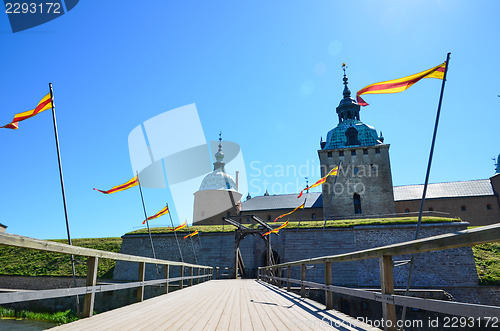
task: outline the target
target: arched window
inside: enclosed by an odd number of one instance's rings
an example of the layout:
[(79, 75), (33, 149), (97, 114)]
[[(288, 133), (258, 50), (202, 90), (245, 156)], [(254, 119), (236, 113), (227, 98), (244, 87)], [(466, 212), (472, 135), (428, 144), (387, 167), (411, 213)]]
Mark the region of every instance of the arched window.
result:
[(316, 219), (316, 214), (314, 213), (312, 213), (311, 217), (313, 220)]
[(267, 215), (267, 221), (271, 221), (271, 215)]
[(408, 209), (409, 208), (405, 209), (405, 213), (409, 213), (411, 211)]
[(361, 206), (361, 202), (360, 195), (358, 193), (354, 193), (353, 199), (354, 205), (354, 213), (356, 214), (360, 214), (362, 213)]

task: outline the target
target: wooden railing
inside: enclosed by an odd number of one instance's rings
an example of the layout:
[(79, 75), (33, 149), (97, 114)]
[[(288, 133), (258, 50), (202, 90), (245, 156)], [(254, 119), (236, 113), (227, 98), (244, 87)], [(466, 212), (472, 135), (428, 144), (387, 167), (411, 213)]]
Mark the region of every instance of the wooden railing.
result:
[[(93, 313), (95, 293), (133, 288), (137, 288), (137, 301), (143, 301), (145, 286), (164, 284), (164, 293), (168, 293), (169, 283), (178, 282), (180, 290), (184, 285), (184, 281), (189, 280), (189, 285), (193, 285), (194, 279), (199, 283), (212, 278), (213, 268), (209, 266), (205, 266), (123, 254), (86, 248), (10, 234), (0, 233), (0, 245), (17, 247), (64, 254), (69, 254), (87, 257), (87, 271), (86, 286), (72, 288), (0, 293), (0, 304), (71, 296), (84, 295), (83, 317), (90, 317)], [(115, 284), (97, 285), (98, 258), (102, 258), (139, 263), (138, 282), (132, 282)], [(164, 278), (145, 281), (145, 269), (146, 263), (164, 266)], [(180, 277), (169, 277), (171, 267), (180, 267)], [(184, 276), (186, 267), (189, 271), (189, 276)], [(197, 274), (193, 275), (196, 268)]]
[[(285, 282), (288, 292), (292, 284), (299, 284), (301, 288), (301, 296), (306, 297), (306, 286), (319, 289), (325, 290), (327, 309), (333, 309), (333, 292), (337, 293), (382, 302), (383, 317), (388, 330), (395, 330), (398, 324), (396, 318), (396, 305), (414, 308), (441, 313), (476, 318), (496, 318), (500, 318), (500, 307), (426, 299), (398, 295), (394, 295), (393, 268), (393, 256), (427, 252), (474, 245), (489, 242), (500, 241), (500, 223), (486, 226), (396, 244), (343, 254), (313, 258), (274, 265), (266, 267), (260, 267), (258, 271), (258, 278), (281, 287)], [(362, 260), (379, 258), (380, 264), (381, 293), (370, 291), (339, 286), (333, 286), (332, 271), (332, 263), (339, 262)], [(306, 281), (306, 266), (312, 264), (325, 264), (325, 284)], [(291, 278), (291, 267), (300, 267), (300, 280)], [(286, 277), (279, 277), (283, 272), (286, 267)]]

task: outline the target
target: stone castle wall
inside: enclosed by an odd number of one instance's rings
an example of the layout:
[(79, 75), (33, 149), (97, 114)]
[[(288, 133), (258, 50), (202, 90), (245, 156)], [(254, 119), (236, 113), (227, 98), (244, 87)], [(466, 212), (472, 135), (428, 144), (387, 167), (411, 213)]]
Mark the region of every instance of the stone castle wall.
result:
[[(271, 241), (272, 249), (279, 262), (284, 262), (315, 257), (345, 253), (412, 240), (415, 234), (415, 224), (409, 225), (391, 225), (359, 226), (351, 228), (303, 229), (283, 229), (278, 236), (272, 234)], [(431, 288), (447, 286), (476, 286), (478, 279), (471, 247), (416, 254), (412, 286)], [(192, 241), (179, 237), (179, 243), (185, 262), (196, 263), (229, 269), (229, 276), (234, 272), (234, 249), (235, 237), (234, 232), (203, 233)], [(379, 261), (375, 259), (358, 261), (337, 263), (333, 263), (333, 280), (336, 285), (380, 287)], [(240, 249), (247, 272), (247, 277), (256, 277), (257, 268), (265, 264), (265, 242), (258, 236), (249, 235), (241, 241)], [(180, 261), (180, 254), (173, 233), (152, 235), (157, 258), (176, 261)], [(121, 253), (152, 257), (151, 247), (148, 235), (124, 235)], [(420, 233), (422, 238), (466, 229), (468, 222), (454, 222), (452, 223), (422, 224)], [(114, 273), (114, 280), (136, 280), (138, 273), (138, 263), (117, 261)], [(310, 265), (307, 270), (307, 280), (324, 282), (324, 265)], [(395, 287), (405, 286), (409, 265), (394, 268)], [(148, 264), (146, 271), (146, 279), (156, 279), (155, 267)], [(299, 278), (299, 267), (293, 267), (292, 278)], [(171, 276), (179, 275), (179, 267), (171, 267)], [(409, 256), (393, 256), (396, 261), (409, 259)], [(163, 269), (159, 268), (160, 276), (163, 276)]]

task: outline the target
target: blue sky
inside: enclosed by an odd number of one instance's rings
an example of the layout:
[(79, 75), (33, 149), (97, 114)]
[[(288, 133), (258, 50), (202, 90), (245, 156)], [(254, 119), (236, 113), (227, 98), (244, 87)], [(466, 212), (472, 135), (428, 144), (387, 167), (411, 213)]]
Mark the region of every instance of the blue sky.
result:
[[(266, 1), (151, 1), (142, 3), (127, 1), (82, 1), (70, 12), (50, 22), (22, 32), (12, 34), (6, 14), (0, 14), (1, 75), (0, 88), (2, 99), (0, 125), (10, 122), (15, 113), (32, 109), (47, 92), (49, 81), (53, 84), (71, 233), (74, 238), (120, 236), (141, 226), (143, 213), (138, 190), (134, 189), (106, 196), (93, 191), (93, 187), (108, 189), (131, 178), (133, 174), (127, 144), (128, 134), (140, 123), (166, 111), (192, 103), (196, 104), (206, 140), (216, 140), (221, 129), (224, 139), (239, 143), (244, 157), (251, 195), (261, 195), (265, 192), (264, 179), (271, 194), (286, 193), (283, 189), (287, 183), (305, 184), (304, 178), (288, 174), (258, 175), (266, 165), (272, 170), (286, 166), (307, 169), (311, 181), (319, 180), (317, 152), (320, 138), (338, 124), (335, 110), (342, 96), (342, 62), (348, 63), (349, 88), (353, 93), (369, 84), (413, 74), (444, 62), (447, 52), (452, 52), (430, 181), (438, 182), (489, 178), (494, 172), (493, 158), (500, 153), (498, 133), (500, 98), (500, 65), (498, 61), (500, 21), (497, 16), (500, 6), (498, 1)], [(65, 238), (66, 234), (51, 114), (47, 111), (20, 124), (19, 130), (0, 130), (0, 168), (3, 178), (0, 188), (0, 222), (8, 226), (7, 232), (39, 238)], [(382, 132), (389, 145), (394, 186), (422, 183), (424, 179), (441, 81), (427, 78), (401, 94), (365, 96), (370, 106), (361, 109), (361, 120)], [(168, 189), (144, 189), (147, 212), (152, 215), (172, 199)], [(169, 225), (169, 218), (162, 217), (150, 225)]]

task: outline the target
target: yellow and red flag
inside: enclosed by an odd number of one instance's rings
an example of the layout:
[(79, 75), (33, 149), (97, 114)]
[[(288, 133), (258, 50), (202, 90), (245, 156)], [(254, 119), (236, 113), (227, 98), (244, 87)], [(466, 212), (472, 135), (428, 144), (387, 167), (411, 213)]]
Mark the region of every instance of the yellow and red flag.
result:
[(305, 191), (318, 186), (326, 182), (326, 178), (331, 175), (336, 176), (338, 172), (338, 166), (337, 166), (331, 170), (330, 171), (330, 172), (315, 183), (308, 187), (302, 190), (297, 198), (299, 198), (302, 196), (303, 192), (304, 191)]
[(173, 229), (170, 230), (175, 231), (176, 231), (183, 228), (187, 226), (187, 222), (185, 222), (181, 224)]
[(445, 62), (437, 66), (419, 73), (409, 76), (393, 80), (375, 83), (367, 86), (358, 91), (356, 95), (358, 104), (361, 106), (365, 106), (369, 105), (359, 96), (365, 94), (375, 94), (398, 93), (403, 91), (407, 89), (411, 86), (416, 83), (420, 80), (424, 78), (431, 78), (444, 79), (444, 75), (446, 67), (446, 62)]
[(169, 212), (168, 205), (162, 209), (157, 213), (154, 215), (149, 217), (141, 223), (143, 224), (147, 223), (145, 222), (156, 218), (157, 218), (166, 214)]
[(52, 108), (52, 104), (51, 100), (50, 93), (45, 96), (42, 99), (38, 104), (35, 109), (30, 110), (22, 113), (15, 114), (14, 118), (11, 123), (5, 125), (0, 127), (1, 128), (17, 129), (18, 127), (18, 122), (19, 122), (32, 117), (45, 110)]
[(282, 225), (275, 229), (265, 233), (262, 236), (270, 235), (268, 234), (272, 233), (278, 233), (280, 229), (282, 229), (288, 225), (288, 221), (286, 221), (286, 222), (282, 224)]
[(114, 187), (109, 190), (105, 191), (94, 188), (93, 190), (96, 190), (102, 193), (107, 194), (116, 193), (114, 192), (122, 191), (135, 186), (138, 185), (138, 177), (136, 176), (134, 177), (125, 183)]
[(274, 220), (275, 223), (278, 219), (291, 214), (298, 210), (299, 209), (303, 209), (305, 206), (305, 201), (304, 203), (293, 210), (292, 211), (279, 216)]
[(192, 237), (198, 234), (198, 230), (195, 231), (185, 236), (184, 235), (184, 239), (189, 238), (187, 237)]

